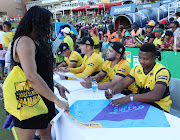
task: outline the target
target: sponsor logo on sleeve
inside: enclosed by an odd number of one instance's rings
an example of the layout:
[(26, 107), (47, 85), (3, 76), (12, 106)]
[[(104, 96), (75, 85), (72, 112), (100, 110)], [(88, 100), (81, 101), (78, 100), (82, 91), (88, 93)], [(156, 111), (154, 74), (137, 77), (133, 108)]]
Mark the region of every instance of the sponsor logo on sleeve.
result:
[(123, 69), (118, 69), (118, 71), (126, 72), (125, 71), (127, 70)]
[(95, 65), (92, 63), (88, 63), (88, 65), (93, 66)]
[(158, 76), (158, 79), (163, 79), (167, 80), (167, 76)]

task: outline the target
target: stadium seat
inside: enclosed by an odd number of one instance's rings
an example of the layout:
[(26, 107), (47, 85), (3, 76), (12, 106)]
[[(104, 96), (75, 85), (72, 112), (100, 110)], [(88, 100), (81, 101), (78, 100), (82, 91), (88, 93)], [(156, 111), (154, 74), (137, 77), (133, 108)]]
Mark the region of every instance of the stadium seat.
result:
[(175, 116), (180, 118), (180, 79), (172, 78), (171, 77), (170, 84), (170, 96), (171, 94), (170, 98), (172, 101), (171, 109), (170, 110), (170, 114), (174, 115)]

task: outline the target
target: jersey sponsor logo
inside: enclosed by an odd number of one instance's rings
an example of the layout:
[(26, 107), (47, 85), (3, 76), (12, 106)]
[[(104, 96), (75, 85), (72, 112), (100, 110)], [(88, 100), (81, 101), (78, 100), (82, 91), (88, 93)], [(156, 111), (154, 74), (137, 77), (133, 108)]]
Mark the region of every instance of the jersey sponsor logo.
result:
[(118, 69), (118, 71), (126, 72), (125, 71), (127, 70), (120, 68), (122, 69)]
[(158, 79), (163, 79), (167, 80), (167, 76), (158, 76)]
[(92, 63), (88, 63), (88, 65), (93, 66), (95, 65)]

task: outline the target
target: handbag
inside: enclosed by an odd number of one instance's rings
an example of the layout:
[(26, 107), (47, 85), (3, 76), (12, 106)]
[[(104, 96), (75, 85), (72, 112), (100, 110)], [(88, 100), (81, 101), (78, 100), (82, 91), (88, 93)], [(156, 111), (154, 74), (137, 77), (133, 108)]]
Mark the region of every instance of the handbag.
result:
[(24, 120), (43, 114), (47, 114), (48, 112), (48, 110), (44, 102), (38, 92), (36, 92), (32, 86), (30, 84), (21, 68), (18, 66), (14, 66), (12, 70), (5, 80), (3, 86), (3, 95), (5, 107), (6, 111), (21, 121)]

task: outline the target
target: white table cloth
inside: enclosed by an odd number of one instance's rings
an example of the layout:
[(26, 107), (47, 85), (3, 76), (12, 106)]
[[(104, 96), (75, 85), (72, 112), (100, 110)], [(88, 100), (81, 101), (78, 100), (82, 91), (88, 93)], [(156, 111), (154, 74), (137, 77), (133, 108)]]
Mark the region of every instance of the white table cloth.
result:
[[(165, 113), (166, 116), (168, 121), (171, 126), (172, 127), (139, 127), (117, 128), (91, 128), (83, 126), (81, 126), (76, 123), (71, 119), (70, 119), (66, 113), (63, 113), (61, 117), (53, 124), (52, 130), (52, 134), (53, 140), (111, 140), (115, 139), (122, 140), (172, 140), (180, 140), (180, 119), (167, 113)], [(68, 98), (69, 105), (71, 105), (77, 100), (89, 100), (102, 99), (106, 100), (105, 96), (104, 95), (104, 90), (98, 90), (98, 92), (93, 92), (92, 89), (86, 89), (81, 86), (79, 82), (79, 81), (64, 80), (60, 80), (58, 76), (56, 74), (54, 77), (55, 80), (66, 87), (71, 93), (72, 94), (66, 94)], [(60, 99), (65, 100), (60, 97), (57, 89), (55, 89), (55, 93)], [(120, 94), (113, 97), (114, 99), (117, 98), (124, 96)]]

